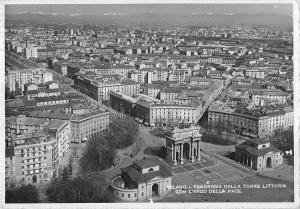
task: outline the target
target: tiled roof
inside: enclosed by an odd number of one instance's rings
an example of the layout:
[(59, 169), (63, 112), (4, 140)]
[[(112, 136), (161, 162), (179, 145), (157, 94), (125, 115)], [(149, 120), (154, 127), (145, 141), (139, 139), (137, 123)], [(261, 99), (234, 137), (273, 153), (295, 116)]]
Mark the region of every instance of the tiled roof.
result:
[(246, 142), (244, 143), (243, 143), (237, 146), (236, 147), (247, 152), (256, 156), (263, 156), (268, 153), (271, 152), (282, 152), (273, 146), (271, 144), (270, 147), (267, 147), (259, 149), (255, 147), (253, 147), (247, 144), (247, 142)]
[(128, 167), (121, 169), (122, 173), (126, 173), (132, 180), (133, 181), (139, 184), (140, 183), (148, 181), (156, 177), (160, 177), (164, 178), (172, 176), (171, 172), (164, 166), (160, 164), (159, 165), (159, 170), (143, 174), (140, 172), (132, 165)]
[(62, 125), (66, 123), (66, 122), (65, 120), (53, 119), (55, 120), (51, 120), (47, 126), (49, 129), (53, 129), (55, 130), (59, 129)]
[(84, 114), (73, 114), (71, 118), (71, 120), (76, 120), (74, 121), (79, 120), (80, 120), (90, 117), (95, 116), (99, 114), (103, 114), (108, 112), (105, 111), (100, 109), (99, 110), (95, 110)]

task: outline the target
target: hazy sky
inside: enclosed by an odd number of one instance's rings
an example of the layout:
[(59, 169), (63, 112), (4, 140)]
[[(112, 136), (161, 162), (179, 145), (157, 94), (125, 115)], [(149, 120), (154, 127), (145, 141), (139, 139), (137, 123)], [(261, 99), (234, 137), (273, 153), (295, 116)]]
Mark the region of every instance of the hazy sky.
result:
[(124, 4), (112, 5), (104, 4), (100, 5), (98, 4), (81, 5), (77, 4), (69, 5), (59, 5), (55, 4), (49, 5), (36, 4), (32, 5), (26, 4), (28, 5), (6, 5), (5, 8), (6, 13), (36, 12), (50, 13), (65, 14), (69, 15), (72, 14), (90, 14), (92, 15), (110, 13), (118, 13), (129, 14), (150, 12), (157, 13), (189, 14), (194, 13), (246, 13), (250, 14), (263, 13), (274, 13), (288, 15), (292, 15), (292, 4)]

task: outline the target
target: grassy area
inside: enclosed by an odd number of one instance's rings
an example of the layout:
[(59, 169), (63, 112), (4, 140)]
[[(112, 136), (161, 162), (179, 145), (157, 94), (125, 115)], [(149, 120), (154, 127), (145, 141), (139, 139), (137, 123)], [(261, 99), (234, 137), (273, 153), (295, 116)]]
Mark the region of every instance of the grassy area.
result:
[(157, 147), (147, 147), (144, 152), (145, 154), (157, 156), (161, 158), (165, 158), (166, 154), (166, 150), (165, 147), (161, 147), (159, 146)]
[(165, 136), (165, 132), (167, 132), (163, 129), (159, 128), (155, 128), (151, 130), (150, 129), (149, 133), (154, 136), (162, 138), (166, 137)]

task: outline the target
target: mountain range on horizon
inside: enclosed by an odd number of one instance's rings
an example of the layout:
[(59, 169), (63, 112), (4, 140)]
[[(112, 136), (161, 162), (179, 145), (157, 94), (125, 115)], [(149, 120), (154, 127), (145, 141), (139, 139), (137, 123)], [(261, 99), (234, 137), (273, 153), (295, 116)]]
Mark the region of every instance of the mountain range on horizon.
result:
[(281, 26), (292, 27), (293, 23), (293, 18), (290, 16), (280, 14), (266, 13), (251, 14), (237, 13), (220, 14), (216, 13), (202, 13), (182, 14), (179, 15), (175, 14), (166, 14), (151, 12), (132, 14), (127, 15), (122, 13), (111, 13), (92, 15), (86, 15), (74, 14), (66, 15), (54, 13), (49, 13), (35, 12), (33, 13), (15, 13), (17, 14), (9, 13), (5, 14), (5, 20), (7, 23), (11, 22), (30, 22), (34, 23), (57, 22), (59, 23), (64, 22), (87, 23), (120, 24), (153, 24), (162, 25), (171, 24), (176, 25), (189, 24), (202, 25), (200, 24), (232, 25), (244, 24), (255, 25), (266, 25)]

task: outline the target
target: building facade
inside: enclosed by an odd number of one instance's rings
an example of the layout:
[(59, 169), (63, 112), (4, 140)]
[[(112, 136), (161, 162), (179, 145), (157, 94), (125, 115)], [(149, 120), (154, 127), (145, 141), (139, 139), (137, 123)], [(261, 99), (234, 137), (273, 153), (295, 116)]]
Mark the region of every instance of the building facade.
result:
[(25, 84), (32, 81), (33, 76), (33, 72), (31, 70), (25, 69), (22, 69), (18, 70), (12, 70), (8, 71), (7, 78), (7, 85), (10, 91), (12, 91), (17, 92), (15, 91), (19, 88), (21, 91), (22, 93), (24, 90), (24, 84)]
[(208, 125), (213, 127), (222, 126), (222, 128), (230, 130), (230, 132), (235, 133), (242, 135), (261, 138), (270, 137), (275, 129), (281, 128), (285, 129), (289, 128), (293, 126), (293, 110), (291, 107), (287, 107), (282, 110), (278, 110), (267, 112), (252, 113), (246, 112), (237, 112), (233, 110), (220, 109), (215, 106), (211, 106), (208, 111)]
[(17, 182), (25, 183), (25, 184), (29, 183), (33, 184), (46, 181), (50, 181), (53, 175), (55, 175), (58, 157), (57, 152), (57, 141), (55, 138), (44, 132), (36, 132), (34, 133), (19, 135), (13, 140), (14, 151), (15, 157), (15, 176)]
[(109, 112), (106, 112), (102, 110), (98, 110), (83, 114), (73, 114), (73, 115), (70, 120), (71, 142), (77, 143), (81, 143), (87, 141), (88, 139), (105, 133), (109, 125)]
[(121, 169), (121, 174), (112, 179), (111, 185), (113, 190), (114, 197), (118, 200), (129, 202), (139, 202), (146, 201), (150, 199), (158, 199), (164, 196), (171, 191), (171, 185), (172, 175), (170, 171), (164, 166), (162, 164), (151, 159), (145, 159), (143, 160), (135, 161), (131, 166)]
[(251, 98), (254, 105), (259, 106), (262, 104), (262, 100), (268, 100), (273, 104), (282, 104), (286, 103), (289, 98), (292, 96), (288, 95), (290, 94), (279, 89), (275, 89), (271, 90), (267, 89), (257, 89), (252, 92)]
[(106, 82), (102, 82), (102, 83), (95, 80), (80, 76), (78, 76), (75, 80), (74, 84), (76, 89), (81, 92), (89, 96), (98, 101), (107, 100), (111, 99), (110, 98), (110, 92), (113, 91), (122, 93), (126, 95), (131, 96), (138, 94), (140, 91), (140, 84), (134, 81), (130, 80), (124, 81)]
[(57, 145), (58, 163), (59, 163), (68, 152), (69, 151), (70, 135), (70, 122), (65, 120), (61, 120), (56, 119), (52, 120), (51, 120), (47, 126), (48, 130), (49, 133), (53, 135), (53, 137), (55, 137), (57, 141)]
[(280, 167), (283, 162), (283, 152), (282, 152), (270, 144), (270, 142), (262, 139), (256, 138), (249, 140), (235, 147), (235, 158), (237, 162), (239, 162), (245, 166), (246, 166), (259, 172), (261, 172), (265, 171), (269, 169)]

